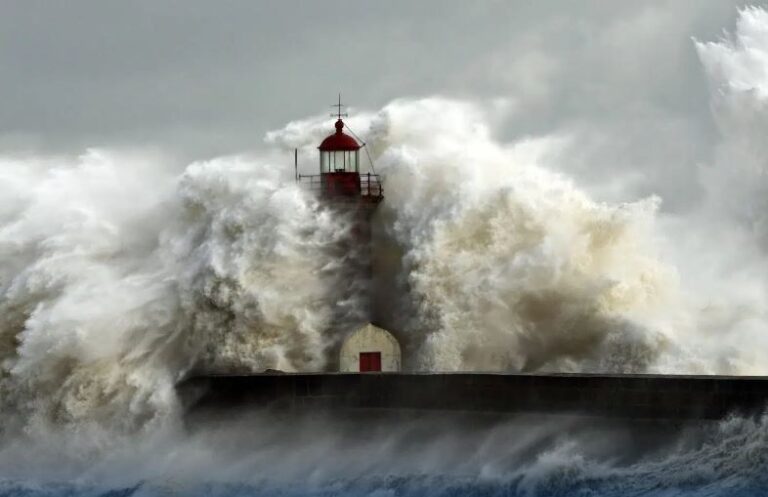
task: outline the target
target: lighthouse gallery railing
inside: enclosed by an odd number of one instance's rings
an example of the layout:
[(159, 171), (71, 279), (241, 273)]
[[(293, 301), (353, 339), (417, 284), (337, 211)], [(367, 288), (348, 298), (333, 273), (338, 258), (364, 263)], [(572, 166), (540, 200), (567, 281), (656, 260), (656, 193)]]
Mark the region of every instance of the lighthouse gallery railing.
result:
[[(332, 190), (334, 184), (328, 181), (327, 175), (298, 175), (297, 179), (300, 184), (316, 194), (322, 196), (326, 195), (331, 196), (336, 196)], [(379, 199), (383, 198), (383, 188), (378, 174), (365, 173), (359, 175), (360, 183), (360, 196), (366, 198)]]

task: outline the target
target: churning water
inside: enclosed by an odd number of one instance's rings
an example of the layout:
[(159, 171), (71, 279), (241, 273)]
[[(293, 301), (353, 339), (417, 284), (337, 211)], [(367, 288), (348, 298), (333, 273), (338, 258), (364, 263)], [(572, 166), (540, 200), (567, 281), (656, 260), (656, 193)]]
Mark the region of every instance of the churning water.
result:
[[(180, 168), (156, 158), (92, 149), (75, 160), (0, 158), (0, 495), (754, 495), (768, 490), (764, 468), (768, 459), (765, 419), (731, 419), (712, 426), (693, 426), (664, 436), (636, 454), (644, 430), (571, 419), (511, 419), (481, 427), (468, 420), (383, 420), (377, 423), (321, 418), (287, 420), (263, 413), (227, 423), (210, 422), (191, 430), (183, 424), (173, 385), (189, 371), (323, 370), (343, 333), (366, 320), (369, 304), (360, 288), (366, 284), (344, 272), (351, 254), (334, 251), (353, 227), (292, 182), (292, 171), (276, 159), (276, 149), (299, 147), (307, 157), (329, 126), (321, 118), (294, 122), (266, 137), (272, 150), (259, 155), (218, 158)], [(712, 89), (712, 107), (722, 135), (714, 161), (695, 178), (709, 194), (695, 210), (675, 216), (660, 211), (657, 197), (617, 204), (597, 202), (549, 163), (569, 137), (541, 135), (503, 144), (493, 138), (489, 106), (439, 98), (394, 101), (379, 111), (355, 116), (349, 123), (371, 143), (387, 196), (374, 221), (377, 240), (373, 258), (384, 267), (371, 307), (379, 322), (401, 334), (414, 369), (768, 374), (768, 283), (767, 246), (768, 13), (758, 9), (743, 10), (735, 33), (716, 43), (695, 43)]]

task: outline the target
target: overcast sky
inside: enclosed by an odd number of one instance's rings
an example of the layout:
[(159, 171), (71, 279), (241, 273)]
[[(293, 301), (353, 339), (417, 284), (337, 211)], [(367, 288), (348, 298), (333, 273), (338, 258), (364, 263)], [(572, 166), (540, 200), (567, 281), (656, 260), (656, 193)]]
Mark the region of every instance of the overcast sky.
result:
[(156, 147), (193, 159), (260, 148), (265, 132), (292, 120), (329, 111), (338, 91), (353, 108), (375, 110), (393, 99), (437, 95), (483, 102), (504, 99), (515, 109), (496, 131), (500, 140), (568, 131), (580, 137), (581, 147), (574, 149), (568, 166), (577, 179), (603, 175), (615, 167), (643, 172), (636, 188), (639, 195), (666, 188), (649, 180), (657, 167), (671, 168), (669, 188), (678, 188), (692, 164), (706, 159), (715, 129), (709, 114), (708, 87), (691, 38), (714, 41), (733, 26), (741, 0), (715, 0), (445, 1), (216, 1), (80, 1), (56, 2), (29, 0), (3, 3), (0, 12), (0, 152), (79, 152), (88, 147)]

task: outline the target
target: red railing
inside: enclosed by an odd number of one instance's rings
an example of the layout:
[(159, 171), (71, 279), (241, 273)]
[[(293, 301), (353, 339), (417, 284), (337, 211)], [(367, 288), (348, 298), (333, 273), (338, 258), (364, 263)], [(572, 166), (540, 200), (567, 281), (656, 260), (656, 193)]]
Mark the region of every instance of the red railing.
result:
[(367, 173), (357, 175), (356, 183), (352, 189), (348, 187), (348, 181), (339, 181), (333, 176), (338, 173), (330, 173), (323, 175), (298, 175), (297, 180), (300, 184), (319, 196), (326, 197), (350, 200), (359, 195), (367, 200), (381, 200), (383, 197), (383, 188), (378, 174)]
[(361, 183), (361, 195), (374, 198), (383, 198), (383, 188), (379, 176), (376, 174), (367, 173), (360, 175)]

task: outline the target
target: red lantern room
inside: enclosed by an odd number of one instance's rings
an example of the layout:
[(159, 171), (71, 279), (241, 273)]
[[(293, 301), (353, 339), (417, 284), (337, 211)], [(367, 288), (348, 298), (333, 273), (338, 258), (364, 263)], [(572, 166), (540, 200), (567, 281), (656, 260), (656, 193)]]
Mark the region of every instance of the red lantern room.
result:
[(359, 172), (358, 167), (359, 152), (360, 146), (355, 139), (343, 132), (344, 124), (340, 117), (335, 124), (336, 132), (324, 139), (318, 148), (320, 151), (320, 161), (321, 173), (340, 172)]
[(383, 199), (382, 190), (378, 176), (369, 171), (361, 173), (360, 150), (364, 145), (344, 131), (345, 125), (342, 119), (346, 114), (341, 114), (342, 104), (339, 96), (338, 111), (331, 117), (336, 117), (335, 132), (324, 139), (318, 147), (320, 172), (318, 176), (298, 175), (297, 179), (306, 181), (324, 199), (335, 202), (364, 202), (370, 204), (377, 204)]
[(336, 132), (323, 140), (319, 147), (320, 159), (320, 172), (325, 196), (333, 197), (358, 197), (361, 193), (361, 181), (359, 171), (359, 151), (361, 147), (354, 138), (344, 133), (344, 124), (340, 116), (335, 124)]

